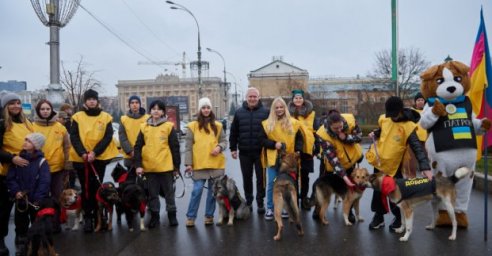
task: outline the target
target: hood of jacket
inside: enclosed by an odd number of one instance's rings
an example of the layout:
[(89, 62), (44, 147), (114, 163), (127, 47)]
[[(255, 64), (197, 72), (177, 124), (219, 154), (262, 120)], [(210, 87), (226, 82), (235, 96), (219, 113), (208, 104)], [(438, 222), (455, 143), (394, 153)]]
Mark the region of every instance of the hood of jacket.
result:
[(304, 100), (304, 104), (300, 107), (296, 107), (292, 101), (288, 103), (288, 108), (289, 112), (292, 116), (296, 118), (299, 116), (307, 117), (308, 115), (312, 113), (313, 109), (313, 107), (312, 103), (308, 100)]

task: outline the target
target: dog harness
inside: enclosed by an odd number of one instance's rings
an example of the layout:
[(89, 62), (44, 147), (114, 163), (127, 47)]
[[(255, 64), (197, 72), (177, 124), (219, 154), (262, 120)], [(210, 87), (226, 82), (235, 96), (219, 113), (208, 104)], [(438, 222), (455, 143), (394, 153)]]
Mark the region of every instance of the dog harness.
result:
[(99, 188), (97, 191), (96, 196), (96, 200), (104, 205), (104, 206), (109, 213), (112, 214), (113, 210), (113, 207), (101, 197), (101, 193), (103, 189), (111, 187), (112, 185), (105, 183), (103, 183)]
[(39, 210), (36, 215), (37, 218), (40, 218), (46, 215), (55, 215), (55, 209), (53, 208), (45, 208), (40, 210)]
[(230, 212), (232, 208), (233, 209), (236, 210), (240, 207), (241, 203), (240, 197), (239, 196), (239, 192), (236, 187), (236, 189), (234, 195), (230, 200), (229, 197), (228, 193), (218, 198), (219, 200), (223, 200), (225, 206), (227, 211)]
[(399, 204), (403, 200), (414, 197), (422, 196), (431, 194), (435, 193), (435, 178), (431, 181), (426, 178), (404, 179), (398, 179), (396, 180), (389, 176), (385, 176), (381, 185), (381, 199), (384, 207), (387, 212), (389, 211), (389, 206), (386, 197), (396, 189), (396, 185), (400, 189), (401, 197), (395, 204)]

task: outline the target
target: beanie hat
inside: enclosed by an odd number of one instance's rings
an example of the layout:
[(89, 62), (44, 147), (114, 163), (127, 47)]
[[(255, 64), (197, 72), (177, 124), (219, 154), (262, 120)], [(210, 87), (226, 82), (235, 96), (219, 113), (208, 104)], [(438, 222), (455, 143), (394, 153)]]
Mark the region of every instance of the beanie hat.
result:
[(95, 98), (93, 99), (99, 100), (98, 97), (98, 92), (92, 89), (88, 89), (90, 90), (85, 91), (83, 97), (84, 102), (88, 100), (90, 98)]
[(135, 95), (131, 96), (130, 95), (128, 102), (129, 106), (132, 100), (137, 100), (141, 106), (141, 101), (140, 97), (139, 97)]
[(204, 106), (210, 106), (208, 107), (212, 108), (212, 105), (210, 99), (206, 97), (199, 99), (198, 106), (198, 111), (200, 111), (200, 109)]
[(294, 89), (296, 90), (292, 90), (292, 95), (293, 99), (296, 95), (299, 95), (303, 97), (304, 97), (304, 91), (301, 89)]
[(414, 102), (421, 98), (425, 100), (425, 99), (422, 94), (421, 92), (417, 92), (415, 96), (414, 97)]
[(387, 117), (397, 117), (399, 113), (403, 110), (403, 102), (401, 99), (401, 98), (394, 96), (389, 97), (385, 103), (386, 118)]
[(4, 94), (1, 98), (1, 99), (2, 108), (6, 108), (5, 107), (10, 101), (15, 100), (21, 100), (19, 95), (11, 92)]
[(34, 146), (35, 149), (37, 150), (41, 150), (45, 143), (45, 137), (43, 134), (39, 133), (35, 132), (37, 133), (32, 133), (26, 136), (26, 139), (30, 141)]

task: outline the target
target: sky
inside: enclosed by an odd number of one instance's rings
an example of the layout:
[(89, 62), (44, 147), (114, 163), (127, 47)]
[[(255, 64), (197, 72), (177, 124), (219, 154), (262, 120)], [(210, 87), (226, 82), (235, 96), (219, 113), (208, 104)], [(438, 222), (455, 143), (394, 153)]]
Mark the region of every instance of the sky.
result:
[[(311, 77), (327, 76), (332, 77), (351, 77), (367, 75), (374, 67), (376, 51), (391, 50), (391, 0), (215, 0), (175, 0), (191, 11), (199, 22), (201, 41), (202, 59), (210, 63), (209, 76), (222, 78), (224, 65), (221, 57), (205, 48), (211, 48), (219, 52), (225, 59), (228, 81), (237, 83), (240, 92), (248, 85), (247, 74), (271, 62), (273, 56), (282, 56), (284, 61), (308, 71)], [(192, 16), (183, 11), (170, 9), (165, 0), (83, 0), (74, 16), (60, 32), (60, 57), (67, 69), (72, 70), (82, 56), (87, 70), (95, 72), (95, 78), (102, 82), (101, 95), (117, 95), (116, 83), (120, 80), (153, 79), (160, 74), (181, 74), (181, 69), (176, 66), (138, 65), (138, 61), (157, 61), (180, 62), (185, 51), (187, 61), (197, 60), (197, 26)], [(492, 33), (492, 0), (413, 0), (409, 1), (398, 1), (399, 48), (418, 48), (431, 64), (440, 64), (448, 55), (469, 65), (480, 20), (480, 8), (483, 7), (486, 27)], [(0, 0), (0, 81), (15, 80), (27, 82), (29, 91), (46, 88), (49, 82), (49, 29), (42, 24), (36, 15), (29, 0)], [(109, 32), (100, 22), (114, 32)]]

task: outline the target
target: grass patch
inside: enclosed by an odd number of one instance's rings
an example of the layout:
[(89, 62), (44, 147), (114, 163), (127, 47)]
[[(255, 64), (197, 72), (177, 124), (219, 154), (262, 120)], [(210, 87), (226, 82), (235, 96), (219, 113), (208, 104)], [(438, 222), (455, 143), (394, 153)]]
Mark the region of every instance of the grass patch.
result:
[[(476, 162), (476, 171), (482, 173), (484, 173), (484, 164), (485, 162), (483, 157), (482, 159)], [(487, 159), (487, 161), (488, 175), (492, 175), (492, 156), (488, 156)]]

